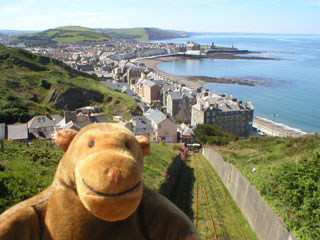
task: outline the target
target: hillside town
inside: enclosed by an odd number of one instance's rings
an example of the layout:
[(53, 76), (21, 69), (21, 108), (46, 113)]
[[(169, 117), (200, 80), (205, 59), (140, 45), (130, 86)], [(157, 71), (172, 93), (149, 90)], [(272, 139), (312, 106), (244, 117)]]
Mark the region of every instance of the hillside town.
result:
[(179, 51), (195, 51), (200, 50), (200, 45), (188, 42), (186, 45), (145, 43), (139, 43), (131, 41), (111, 41), (106, 44), (91, 44), (87, 43), (63, 44), (57, 49), (40, 49), (34, 48), (29, 50), (59, 59), (74, 68), (90, 74), (96, 74), (104, 85), (112, 89), (126, 94), (134, 99), (140, 106), (143, 112), (143, 116), (136, 116), (126, 120), (119, 116), (114, 116), (110, 120), (106, 114), (101, 115), (102, 109), (98, 106), (84, 106), (73, 111), (65, 111), (64, 116), (56, 115), (50, 116), (49, 114), (34, 117), (24, 124), (7, 125), (2, 122), (0, 130), (2, 138), (10, 140), (27, 141), (31, 138), (52, 140), (59, 130), (69, 128), (77, 130), (93, 122), (101, 122), (116, 121), (130, 129), (137, 135), (144, 135), (153, 141), (178, 142), (192, 142), (192, 129), (199, 124), (216, 124), (226, 131), (245, 138), (249, 137), (252, 128), (254, 107), (251, 102), (245, 103), (231, 96), (215, 93), (211, 90), (200, 87), (196, 89), (191, 88), (177, 81), (167, 79), (135, 59), (146, 57), (161, 55)]

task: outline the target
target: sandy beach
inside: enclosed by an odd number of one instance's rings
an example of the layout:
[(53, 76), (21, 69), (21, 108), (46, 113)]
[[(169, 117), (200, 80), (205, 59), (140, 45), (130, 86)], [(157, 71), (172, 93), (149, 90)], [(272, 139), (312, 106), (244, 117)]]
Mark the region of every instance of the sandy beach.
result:
[[(166, 57), (162, 57), (148, 58), (137, 60), (136, 61), (143, 63), (149, 68), (153, 69), (157, 74), (171, 81), (176, 82), (181, 84), (185, 84), (185, 86), (195, 89), (201, 87), (206, 83), (213, 83), (236, 84), (252, 86), (259, 85), (269, 86), (268, 82), (260, 81), (253, 81), (242, 78), (220, 78), (201, 76), (183, 76), (171, 74), (164, 72), (157, 68), (157, 65), (162, 62), (171, 61), (179, 59), (188, 59), (191, 57), (179, 56), (170, 56)], [(263, 60), (272, 60), (268, 58), (256, 57), (252, 57), (238, 56), (231, 54), (213, 54), (208, 58), (221, 59), (241, 59), (258, 60), (256, 59)], [(195, 58), (200, 58), (198, 57), (192, 57)]]
[(162, 62), (173, 60), (177, 59), (177, 57), (165, 57), (163, 58), (148, 58), (140, 60), (138, 60), (139, 62), (144, 63), (147, 67), (152, 69), (159, 75), (171, 81), (179, 83), (184, 85), (193, 89), (198, 89), (196, 88), (202, 87), (205, 82), (205, 81), (195, 78), (187, 76), (182, 76), (170, 74), (160, 70), (157, 67), (158, 64)]
[(283, 124), (275, 122), (274, 123), (270, 120), (265, 119), (258, 117), (254, 117), (253, 126), (259, 130), (261, 134), (264, 134), (270, 136), (289, 137), (299, 137), (304, 135), (308, 133), (298, 129), (292, 128)]

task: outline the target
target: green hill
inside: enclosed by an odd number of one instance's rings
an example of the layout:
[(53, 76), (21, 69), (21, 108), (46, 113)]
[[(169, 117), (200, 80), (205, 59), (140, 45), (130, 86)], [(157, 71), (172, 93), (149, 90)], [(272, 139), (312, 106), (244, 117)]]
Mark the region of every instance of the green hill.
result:
[(115, 115), (122, 115), (127, 118), (132, 114), (138, 114), (141, 110), (133, 99), (125, 94), (109, 89), (102, 84), (93, 76), (75, 70), (58, 60), (34, 54), (22, 49), (8, 48), (0, 44), (0, 122), (12, 123), (17, 121), (26, 122), (33, 116), (37, 114), (52, 113), (62, 112), (64, 110), (73, 110), (76, 108), (92, 104), (100, 104), (110, 116)]
[(188, 32), (170, 30), (166, 30), (155, 28), (137, 28), (119, 29), (115, 29), (103, 28), (93, 29), (77, 26), (70, 26), (68, 27), (61, 27), (40, 32), (33, 33), (16, 36), (10, 44), (14, 44), (15, 45), (23, 43), (27, 47), (55, 47), (58, 43), (69, 42), (95, 42), (106, 41), (111, 39), (126, 40), (137, 40), (141, 41), (169, 39), (189, 37)]
[(127, 29), (97, 29), (100, 31), (106, 33), (111, 37), (114, 39), (129, 40), (137, 40), (141, 41), (156, 40), (158, 40), (180, 38), (188, 37), (189, 35), (187, 32), (170, 30), (166, 30), (155, 28), (131, 28)]
[(69, 27), (61, 27), (47, 30), (42, 32), (22, 35), (16, 37), (12, 44), (24, 43), (28, 47), (41, 46), (45, 47), (46, 46), (54, 46), (58, 43), (69, 42), (86, 42), (84, 41), (95, 42), (106, 41), (110, 39), (108, 35), (99, 31), (88, 28), (81, 27), (75, 26), (71, 26)]
[[(262, 196), (279, 216), (279, 221), (283, 221), (287, 228), (299, 239), (319, 239), (320, 233), (319, 223), (320, 219), (320, 136), (316, 134), (295, 138), (285, 138), (271, 137), (263, 138), (251, 137), (250, 140), (243, 140), (232, 143), (223, 147), (216, 148), (223, 156), (225, 160), (234, 164), (250, 181), (260, 192)], [(253, 167), (257, 170), (252, 171)]]

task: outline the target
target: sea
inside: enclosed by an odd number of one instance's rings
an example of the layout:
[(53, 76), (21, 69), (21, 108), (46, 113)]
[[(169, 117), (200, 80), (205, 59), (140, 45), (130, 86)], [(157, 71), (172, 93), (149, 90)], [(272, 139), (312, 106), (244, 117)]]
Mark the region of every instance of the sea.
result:
[(306, 132), (311, 133), (315, 132), (320, 133), (320, 35), (287, 35), (265, 34), (218, 34), (207, 36), (196, 36), (189, 38), (176, 39), (163, 41), (161, 42), (184, 43), (191, 41), (204, 45), (210, 45), (213, 43), (217, 46), (229, 47), (233, 46), (241, 50), (257, 51), (258, 53), (248, 55), (275, 58), (280, 60), (243, 60), (237, 59), (233, 60), (215, 59), (180, 59), (158, 64), (158, 68), (165, 72), (177, 75), (197, 76), (220, 77), (230, 78), (237, 77), (243, 78), (255, 81), (267, 81), (270, 86), (248, 86), (233, 84), (220, 84), (208, 83), (203, 86), (209, 88), (216, 93), (225, 93), (243, 101), (252, 101), (255, 108), (254, 115), (281, 124), (285, 127), (297, 129)]

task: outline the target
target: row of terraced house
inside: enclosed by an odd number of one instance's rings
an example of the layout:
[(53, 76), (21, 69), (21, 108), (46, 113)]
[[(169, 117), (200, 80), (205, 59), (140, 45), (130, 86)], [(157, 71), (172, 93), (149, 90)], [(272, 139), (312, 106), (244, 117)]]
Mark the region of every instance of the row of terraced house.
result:
[(210, 90), (201, 88), (195, 89), (191, 89), (180, 84), (165, 79), (152, 71), (146, 73), (143, 67), (139, 68), (130, 67), (127, 71), (127, 83), (129, 88), (133, 90), (141, 99), (149, 105), (153, 105), (157, 104), (161, 105), (164, 112), (186, 124), (191, 124), (192, 128), (199, 124), (216, 124), (228, 132), (231, 132), (241, 137), (248, 137), (252, 128), (254, 107), (251, 101), (245, 103), (225, 94), (218, 94), (214, 93)]

